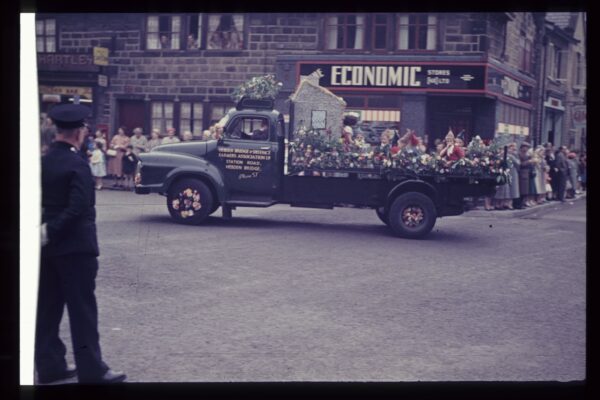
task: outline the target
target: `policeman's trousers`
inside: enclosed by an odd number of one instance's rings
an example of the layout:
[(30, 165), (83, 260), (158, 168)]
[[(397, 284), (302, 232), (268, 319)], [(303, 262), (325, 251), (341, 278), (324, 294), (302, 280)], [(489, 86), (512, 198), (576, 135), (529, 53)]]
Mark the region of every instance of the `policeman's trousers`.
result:
[(95, 294), (95, 280), (98, 268), (97, 257), (81, 253), (54, 257), (42, 257), (40, 272), (36, 329), (35, 360), (38, 376), (51, 376), (66, 369), (66, 348), (59, 336), (59, 328), (65, 304), (68, 310), (74, 357), (80, 382), (98, 379), (108, 370), (107, 365), (102, 361), (98, 330), (98, 315)]

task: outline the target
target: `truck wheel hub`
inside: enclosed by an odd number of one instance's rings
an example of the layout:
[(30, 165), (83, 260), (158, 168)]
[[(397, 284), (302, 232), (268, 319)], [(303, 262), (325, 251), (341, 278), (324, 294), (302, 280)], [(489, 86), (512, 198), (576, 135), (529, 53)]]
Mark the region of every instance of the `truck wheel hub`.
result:
[(198, 191), (191, 188), (186, 188), (178, 193), (173, 199), (171, 204), (173, 209), (179, 212), (182, 218), (186, 218), (194, 215), (194, 213), (202, 208), (200, 200), (200, 194)]
[(407, 226), (413, 228), (417, 226), (423, 222), (424, 218), (424, 213), (422, 208), (417, 206), (409, 206), (404, 209), (402, 213), (402, 222)]

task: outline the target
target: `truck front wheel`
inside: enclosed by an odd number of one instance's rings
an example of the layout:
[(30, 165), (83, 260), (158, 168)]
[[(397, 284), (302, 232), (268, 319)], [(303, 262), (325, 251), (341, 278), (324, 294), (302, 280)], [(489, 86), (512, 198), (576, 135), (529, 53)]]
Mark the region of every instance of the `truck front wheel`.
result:
[(428, 234), (432, 229), (435, 223), (437, 216), (436, 210), (432, 200), (427, 196), (421, 193), (415, 192), (410, 192), (398, 196), (394, 201), (390, 209), (388, 217), (389, 225), (397, 236), (408, 238), (421, 238)]
[(174, 183), (169, 189), (167, 197), (167, 204), (170, 215), (176, 222), (184, 224), (195, 225), (202, 223), (214, 209), (214, 200), (210, 189), (201, 180), (190, 178), (185, 178)]

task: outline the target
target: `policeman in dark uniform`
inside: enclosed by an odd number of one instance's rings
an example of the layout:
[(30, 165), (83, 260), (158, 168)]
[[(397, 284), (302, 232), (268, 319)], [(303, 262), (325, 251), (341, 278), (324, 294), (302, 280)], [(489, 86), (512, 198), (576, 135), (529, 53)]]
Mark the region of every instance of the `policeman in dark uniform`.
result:
[[(90, 113), (89, 108), (76, 104), (57, 105), (50, 111), (49, 116), (57, 127), (56, 137), (47, 154), (42, 157), (42, 244), (36, 330), (35, 360), (39, 383), (48, 383), (77, 376), (80, 383), (110, 383), (123, 382), (126, 378), (125, 374), (113, 371), (102, 361), (97, 324), (97, 306), (94, 291), (98, 265), (97, 261), (98, 251), (95, 218), (95, 198), (94, 183), (88, 163), (77, 154), (84, 138), (84, 120)], [(65, 304), (68, 309), (74, 356), (77, 369), (67, 366), (65, 359), (66, 349), (58, 334)]]

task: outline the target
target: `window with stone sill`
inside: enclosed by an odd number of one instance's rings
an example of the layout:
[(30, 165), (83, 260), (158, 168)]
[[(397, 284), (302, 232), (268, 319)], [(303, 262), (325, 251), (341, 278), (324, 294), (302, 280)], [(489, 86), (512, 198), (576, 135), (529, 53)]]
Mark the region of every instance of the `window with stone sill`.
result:
[(201, 136), (203, 129), (203, 102), (184, 102), (183, 100), (180, 104), (180, 122), (179, 126), (182, 133), (186, 131), (190, 131), (195, 136)]
[(324, 47), (328, 50), (360, 50), (364, 49), (365, 39), (365, 16), (357, 14), (343, 14), (335, 16), (330, 16), (326, 17), (325, 30), (326, 43)]
[(417, 14), (404, 14), (398, 16), (397, 31), (397, 46), (398, 50), (436, 50), (437, 22), (437, 17), (433, 15), (419, 13)]
[(532, 73), (532, 41), (523, 34), (520, 37), (521, 59), (521, 70), (528, 73)]
[(233, 106), (233, 104), (217, 103), (215, 103), (210, 105), (210, 125), (213, 125), (221, 120)]
[(564, 50), (559, 47), (555, 46), (554, 48), (554, 52), (552, 70), (552, 78), (559, 80), (564, 80), (566, 76), (566, 66), (568, 55), (568, 51)]
[(172, 50), (177, 50), (181, 49), (181, 42), (182, 20), (181, 16), (165, 15), (152, 15), (147, 17), (146, 36), (146, 49), (151, 50), (157, 50), (161, 49)]
[(382, 51), (388, 49), (388, 41), (389, 23), (389, 19), (388, 14), (376, 14), (372, 16), (372, 32), (371, 36), (372, 40), (371, 48), (375, 51)]
[(174, 103), (167, 101), (153, 101), (151, 105), (151, 114), (152, 122), (151, 120), (152, 129), (158, 129), (162, 136), (166, 135), (166, 129), (173, 127), (174, 117)]
[(202, 48), (202, 41), (203, 37), (202, 33), (203, 23), (203, 17), (202, 13), (193, 14), (187, 17), (187, 22), (186, 50), (196, 50)]
[(42, 19), (40, 20), (36, 20), (36, 48), (37, 52), (44, 53), (52, 53), (57, 51), (56, 46), (56, 19)]
[(583, 60), (582, 54), (578, 52), (576, 55), (575, 64), (575, 76), (574, 83), (575, 81), (575, 86), (584, 86), (585, 84), (585, 63), (581, 60)]
[(208, 14), (208, 20), (207, 43), (206, 48), (209, 50), (240, 50), (244, 48), (244, 14)]

